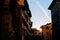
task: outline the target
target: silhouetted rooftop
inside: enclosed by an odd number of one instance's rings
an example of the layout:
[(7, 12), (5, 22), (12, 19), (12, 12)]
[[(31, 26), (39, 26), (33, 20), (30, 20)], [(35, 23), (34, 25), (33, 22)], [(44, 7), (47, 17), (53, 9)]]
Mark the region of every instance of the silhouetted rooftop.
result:
[(50, 9), (51, 11), (51, 9), (54, 5), (55, 3), (60, 1), (60, 0), (53, 0), (51, 4), (48, 9)]

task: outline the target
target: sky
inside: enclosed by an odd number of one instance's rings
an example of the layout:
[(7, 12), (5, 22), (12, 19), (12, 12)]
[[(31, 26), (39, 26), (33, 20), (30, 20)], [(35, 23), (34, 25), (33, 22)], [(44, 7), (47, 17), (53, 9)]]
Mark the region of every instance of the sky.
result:
[(33, 23), (32, 28), (40, 29), (41, 26), (51, 22), (51, 13), (49, 9), (48, 11), (48, 8), (50, 5), (52, 1), (53, 0), (27, 0), (29, 5), (30, 11), (31, 9), (31, 13), (32, 15), (31, 20)]

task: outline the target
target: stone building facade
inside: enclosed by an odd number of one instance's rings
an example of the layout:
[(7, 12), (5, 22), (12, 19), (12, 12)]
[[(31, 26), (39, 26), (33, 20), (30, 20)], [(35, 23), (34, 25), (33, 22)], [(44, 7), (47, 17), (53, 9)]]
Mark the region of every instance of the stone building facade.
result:
[(31, 12), (29, 8), (29, 6), (27, 0), (25, 0), (25, 4), (23, 5), (25, 5), (23, 9), (22, 18), (22, 26), (24, 33), (25, 40), (29, 40), (31, 35), (31, 29), (32, 25), (31, 16), (32, 18)]
[(49, 23), (48, 24), (41, 26), (42, 30), (42, 35), (41, 33), (42, 39), (43, 40), (52, 40), (52, 25), (53, 24)]
[[(31, 12), (28, 5), (27, 0), (17, 0), (19, 1), (15, 0), (1, 0), (0, 2), (1, 2), (0, 6), (1, 4), (0, 9), (1, 11), (0, 12), (1, 16), (0, 14), (0, 20), (1, 18), (0, 23), (1, 23), (0, 26), (1, 30), (0, 28), (0, 40), (25, 40), (25, 38), (23, 38), (27, 35), (25, 34), (29, 34), (27, 36), (29, 35), (32, 24), (31, 19), (29, 19), (33, 16), (31, 16)], [(26, 31), (27, 31), (27, 32), (26, 33)]]
[(52, 29), (53, 31), (52, 36), (52, 40), (60, 40), (60, 36), (59, 38), (60, 34), (60, 0), (53, 0), (51, 4), (48, 9), (51, 10), (52, 23)]
[(40, 30), (35, 29), (37, 28), (32, 28), (31, 31), (32, 37), (31, 35), (31, 40), (42, 40), (41, 34)]

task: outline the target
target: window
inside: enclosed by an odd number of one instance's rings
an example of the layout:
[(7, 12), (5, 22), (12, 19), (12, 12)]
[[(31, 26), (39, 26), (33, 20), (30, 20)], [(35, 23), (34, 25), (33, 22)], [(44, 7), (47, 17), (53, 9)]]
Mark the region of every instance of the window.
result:
[(48, 38), (47, 40), (49, 40)]
[(9, 5), (9, 0), (5, 0), (4, 3), (5, 1), (5, 5)]
[(47, 34), (48, 36), (48, 33)]
[(51, 29), (52, 31), (52, 28)]
[(47, 26), (46, 29), (49, 29)]

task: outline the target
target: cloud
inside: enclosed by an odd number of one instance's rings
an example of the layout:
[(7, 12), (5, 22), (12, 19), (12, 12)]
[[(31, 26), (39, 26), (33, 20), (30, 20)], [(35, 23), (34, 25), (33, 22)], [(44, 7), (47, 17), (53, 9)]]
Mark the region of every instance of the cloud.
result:
[(50, 21), (50, 19), (47, 13), (47, 12), (39, 2), (35, 0), (31, 0), (34, 1), (37, 5), (43, 12), (46, 16), (49, 21)]

